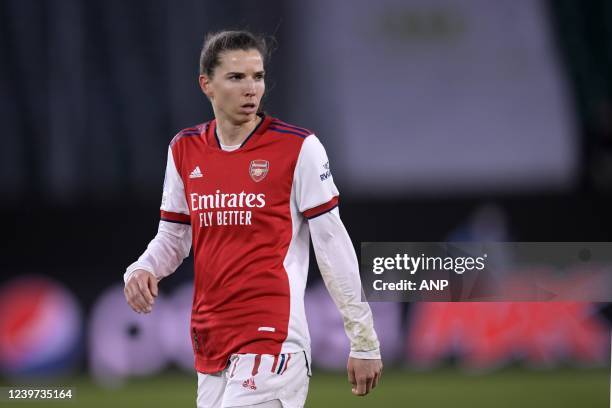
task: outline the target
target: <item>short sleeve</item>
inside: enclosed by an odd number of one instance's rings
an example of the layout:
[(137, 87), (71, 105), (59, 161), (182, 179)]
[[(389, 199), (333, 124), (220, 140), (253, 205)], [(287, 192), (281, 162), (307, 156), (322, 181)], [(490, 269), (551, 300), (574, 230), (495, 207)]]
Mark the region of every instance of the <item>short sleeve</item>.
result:
[(330, 211), (338, 205), (338, 197), (339, 193), (334, 183), (331, 173), (329, 161), (325, 150), (318, 138), (314, 135), (310, 135), (303, 142), (296, 166), (294, 181), (295, 195), (298, 209), (306, 218), (310, 219)]
[(189, 211), (185, 196), (184, 184), (182, 179), (177, 170), (173, 155), (173, 151), (169, 147), (164, 183), (161, 206), (161, 220), (171, 222), (190, 225)]

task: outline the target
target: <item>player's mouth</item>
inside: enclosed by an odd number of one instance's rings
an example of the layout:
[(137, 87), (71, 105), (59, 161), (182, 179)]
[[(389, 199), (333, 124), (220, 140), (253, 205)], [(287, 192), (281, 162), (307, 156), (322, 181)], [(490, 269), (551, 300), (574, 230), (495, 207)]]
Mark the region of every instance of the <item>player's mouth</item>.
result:
[(240, 108), (241, 112), (244, 113), (248, 114), (255, 113), (257, 110), (257, 105), (254, 103), (246, 103), (240, 106)]

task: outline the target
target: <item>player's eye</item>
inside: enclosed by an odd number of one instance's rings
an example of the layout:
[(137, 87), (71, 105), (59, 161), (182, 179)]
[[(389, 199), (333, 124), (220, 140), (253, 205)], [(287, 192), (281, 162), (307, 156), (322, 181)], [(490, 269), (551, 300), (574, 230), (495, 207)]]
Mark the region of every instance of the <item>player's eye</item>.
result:
[(229, 76), (229, 79), (234, 81), (236, 80), (238, 80), (242, 79), (242, 75), (238, 74), (233, 74)]
[(256, 74), (255, 77), (256, 80), (263, 80), (264, 78), (264, 74), (262, 73), (258, 73), (260, 74)]

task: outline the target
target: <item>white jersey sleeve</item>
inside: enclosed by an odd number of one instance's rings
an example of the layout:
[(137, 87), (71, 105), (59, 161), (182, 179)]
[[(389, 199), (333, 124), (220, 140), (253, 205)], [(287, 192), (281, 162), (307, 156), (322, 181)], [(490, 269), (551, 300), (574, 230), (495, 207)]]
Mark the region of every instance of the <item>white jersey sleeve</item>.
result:
[(361, 302), (362, 293), (357, 258), (350, 238), (340, 218), (338, 209), (336, 208), (308, 221), (318, 266), (326, 286), (334, 302), (342, 315), (346, 334), (350, 341), (351, 350), (350, 357), (365, 359), (380, 359), (379, 342), (373, 324), (372, 312), (367, 302)]
[(159, 280), (175, 271), (189, 254), (191, 247), (192, 234), (188, 209), (184, 191), (184, 185), (176, 167), (171, 148), (169, 148), (163, 191), (161, 207), (161, 220), (159, 224), (158, 232), (139, 259), (128, 267), (124, 275), (125, 284), (136, 270), (143, 269), (153, 274)]
[(296, 199), (299, 211), (308, 219), (316, 217), (326, 212), (330, 211), (338, 205), (338, 191), (332, 178), (328, 158), (323, 146), (315, 135), (310, 135), (304, 141), (297, 161), (295, 173), (295, 179)]
[(173, 149), (169, 148), (164, 183), (161, 206), (161, 219), (165, 221), (186, 224), (190, 224), (189, 211), (185, 195), (184, 183), (177, 169), (172, 150)]

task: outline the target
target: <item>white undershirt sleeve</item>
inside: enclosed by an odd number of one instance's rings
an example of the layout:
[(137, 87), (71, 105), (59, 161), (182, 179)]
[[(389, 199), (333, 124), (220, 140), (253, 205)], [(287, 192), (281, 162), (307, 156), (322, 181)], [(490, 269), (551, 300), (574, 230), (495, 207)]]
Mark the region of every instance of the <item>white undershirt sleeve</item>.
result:
[(149, 244), (143, 254), (132, 264), (128, 267), (123, 277), (126, 284), (135, 270), (142, 269), (152, 273), (159, 280), (171, 274), (180, 266), (183, 261), (189, 254), (191, 247), (191, 226), (187, 225), (168, 222), (162, 220), (159, 224), (158, 232), (154, 238)]
[(351, 357), (366, 359), (380, 359), (379, 342), (373, 324), (373, 320), (371, 310), (367, 302), (361, 302), (361, 288), (357, 258), (350, 238), (340, 218), (338, 209), (336, 208), (331, 211), (309, 220), (309, 225), (316, 258), (322, 276), (328, 290), (343, 318), (345, 330), (351, 345)]
[(189, 254), (191, 248), (192, 236), (191, 226), (189, 222), (189, 213), (184, 191), (184, 185), (175, 165), (172, 150), (169, 147), (161, 207), (162, 220), (160, 221), (157, 234), (140, 257), (128, 267), (124, 275), (125, 284), (137, 269), (142, 269), (152, 273), (159, 280), (173, 273)]
[(339, 194), (332, 178), (328, 159), (324, 148), (316, 136), (312, 135), (305, 139), (296, 167), (295, 178), (296, 198), (298, 209), (308, 221), (317, 262), (326, 287), (342, 316), (346, 333), (350, 341), (351, 349), (350, 356), (363, 359), (380, 359), (379, 342), (373, 324), (372, 314), (368, 303), (361, 301), (361, 286), (357, 258), (350, 238), (340, 218), (337, 207)]

